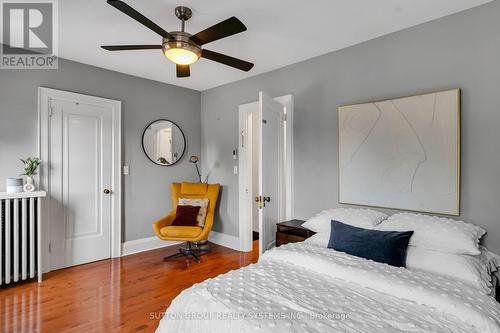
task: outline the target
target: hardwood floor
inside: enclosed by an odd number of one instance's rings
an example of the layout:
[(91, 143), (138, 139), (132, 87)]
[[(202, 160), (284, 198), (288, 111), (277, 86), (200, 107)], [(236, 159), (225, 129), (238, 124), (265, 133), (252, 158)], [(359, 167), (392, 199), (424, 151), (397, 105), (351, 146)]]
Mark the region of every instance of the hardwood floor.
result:
[(33, 332), (154, 332), (163, 313), (175, 296), (193, 284), (218, 275), (256, 262), (258, 258), (258, 247), (254, 241), (254, 251), (249, 253), (239, 252), (211, 243), (211, 252), (202, 256), (201, 264), (182, 257), (165, 263), (161, 258), (178, 250), (176, 246), (150, 251), (115, 259), (105, 260), (56, 271), (45, 274), (42, 284), (32, 282), (0, 289), (0, 331), (12, 333)]

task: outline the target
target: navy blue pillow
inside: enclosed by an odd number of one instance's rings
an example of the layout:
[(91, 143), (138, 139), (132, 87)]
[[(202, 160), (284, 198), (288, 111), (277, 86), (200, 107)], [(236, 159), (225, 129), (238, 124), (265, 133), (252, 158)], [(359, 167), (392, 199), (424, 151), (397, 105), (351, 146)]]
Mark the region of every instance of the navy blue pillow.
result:
[(406, 267), (406, 259), (407, 247), (410, 239), (414, 231), (401, 232), (372, 230), (360, 228), (345, 224), (338, 221), (331, 220), (331, 232), (328, 247), (345, 253), (398, 267)]

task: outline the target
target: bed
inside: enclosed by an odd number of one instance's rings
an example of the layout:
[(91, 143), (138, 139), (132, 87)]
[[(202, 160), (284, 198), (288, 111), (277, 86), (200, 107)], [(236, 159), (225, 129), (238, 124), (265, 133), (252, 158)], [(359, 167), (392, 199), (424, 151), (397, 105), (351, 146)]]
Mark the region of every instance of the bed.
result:
[(461, 282), (438, 275), (383, 264), (305, 242), (284, 245), (266, 252), (257, 263), (207, 280), (183, 291), (171, 304), (160, 323), (157, 333), (186, 332), (385, 332), (500, 332), (500, 306), (491, 295), (487, 295)]

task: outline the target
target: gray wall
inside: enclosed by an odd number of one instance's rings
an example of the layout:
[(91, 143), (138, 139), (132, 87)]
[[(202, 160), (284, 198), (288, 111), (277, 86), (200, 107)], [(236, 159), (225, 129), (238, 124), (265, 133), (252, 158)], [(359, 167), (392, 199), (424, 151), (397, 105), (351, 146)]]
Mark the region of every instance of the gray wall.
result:
[[(58, 70), (0, 70), (0, 191), (5, 191), (5, 177), (17, 176), (23, 171), (19, 158), (37, 155), (37, 88), (41, 86), (98, 96), (122, 101), (122, 151), (123, 163), (130, 166), (130, 175), (123, 177), (124, 200), (123, 205), (123, 231), (122, 240), (126, 241), (153, 236), (151, 224), (170, 210), (170, 182), (183, 180), (196, 181), (195, 172), (189, 161), (189, 155), (200, 155), (200, 92), (131, 76), (61, 59)], [(177, 123), (184, 132), (187, 139), (187, 151), (179, 163), (170, 167), (158, 166), (149, 161), (143, 153), (141, 145), (141, 134), (147, 123), (160, 118), (169, 119)]]
[(237, 82), (202, 92), (202, 151), (204, 173), (211, 171), (210, 181), (224, 184), (218, 219), (213, 229), (232, 235), (238, 235), (238, 176), (232, 174), (233, 161), (231, 155), (238, 142), (238, 104), (256, 101), (260, 89), (274, 96), (292, 93), (295, 97), (294, 155), (295, 180), (295, 214), (297, 218), (306, 218), (323, 209), (338, 206), (337, 189), (337, 107), (343, 104), (387, 98), (458, 87), (462, 88), (462, 170), (461, 187), (462, 219), (482, 226), (489, 231), (485, 243), (493, 251), (500, 253), (500, 109), (500, 0), (486, 5), (303, 62)]

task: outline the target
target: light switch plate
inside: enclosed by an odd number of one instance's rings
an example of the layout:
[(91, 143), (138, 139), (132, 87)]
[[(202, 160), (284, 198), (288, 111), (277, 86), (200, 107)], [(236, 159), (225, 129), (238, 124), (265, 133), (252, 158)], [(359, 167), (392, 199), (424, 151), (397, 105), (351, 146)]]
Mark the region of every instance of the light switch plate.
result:
[(238, 174), (238, 166), (233, 166), (233, 172), (235, 175)]
[(123, 174), (125, 175), (129, 175), (129, 166), (125, 165), (124, 167), (123, 165)]

